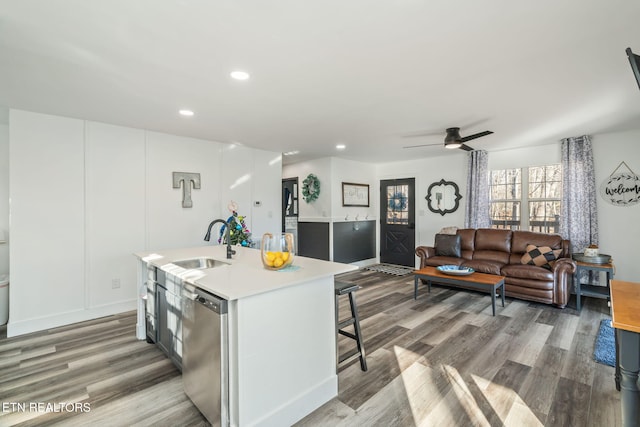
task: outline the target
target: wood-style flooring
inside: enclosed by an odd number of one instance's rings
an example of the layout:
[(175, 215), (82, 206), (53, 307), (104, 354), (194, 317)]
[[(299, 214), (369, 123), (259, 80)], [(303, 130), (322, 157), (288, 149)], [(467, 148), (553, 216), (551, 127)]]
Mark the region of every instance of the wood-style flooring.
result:
[[(339, 395), (296, 425), (303, 426), (615, 426), (621, 426), (619, 393), (615, 389), (613, 368), (593, 362), (592, 352), (600, 320), (610, 316), (606, 301), (586, 297), (581, 314), (570, 308), (560, 310), (553, 307), (507, 298), (505, 309), (498, 305), (496, 317), (491, 316), (490, 297), (486, 294), (434, 286), (430, 295), (421, 287), (417, 302), (413, 300), (413, 276), (396, 277), (362, 270), (340, 277), (363, 287), (356, 293), (369, 370), (363, 373), (357, 360), (340, 368)], [(135, 313), (131, 312), (0, 341), (0, 426), (207, 426), (206, 421), (183, 393), (180, 373), (155, 346), (135, 339)], [(349, 351), (354, 341), (340, 337), (340, 351)], [(346, 313), (346, 298), (341, 304), (341, 314)]]

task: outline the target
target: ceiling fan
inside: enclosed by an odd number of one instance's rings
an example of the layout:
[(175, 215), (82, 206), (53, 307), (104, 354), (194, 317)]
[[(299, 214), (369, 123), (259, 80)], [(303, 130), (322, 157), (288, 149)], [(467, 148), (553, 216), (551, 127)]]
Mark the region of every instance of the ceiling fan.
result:
[[(467, 151), (473, 151), (473, 148), (465, 144), (465, 142), (492, 134), (492, 131), (485, 131), (470, 135), (465, 137), (461, 137), (459, 132), (460, 128), (458, 127), (452, 127), (446, 129), (446, 135), (444, 140), (444, 144), (445, 148), (453, 149), (458, 148)], [(433, 146), (440, 145), (440, 143), (436, 144), (425, 144), (409, 146), (402, 147), (405, 148), (413, 148), (429, 146)], [(414, 136), (420, 136), (418, 135), (411, 135)]]

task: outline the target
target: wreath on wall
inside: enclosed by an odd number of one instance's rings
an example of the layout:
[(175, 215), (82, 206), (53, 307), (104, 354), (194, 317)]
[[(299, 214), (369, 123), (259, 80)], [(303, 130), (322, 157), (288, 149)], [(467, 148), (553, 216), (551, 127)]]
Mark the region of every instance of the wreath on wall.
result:
[(318, 178), (313, 174), (309, 174), (303, 181), (302, 190), (303, 197), (306, 202), (309, 203), (316, 200), (320, 193), (320, 182)]
[(408, 197), (400, 192), (396, 192), (388, 201), (388, 205), (390, 210), (394, 212), (403, 211), (407, 208), (408, 204)]

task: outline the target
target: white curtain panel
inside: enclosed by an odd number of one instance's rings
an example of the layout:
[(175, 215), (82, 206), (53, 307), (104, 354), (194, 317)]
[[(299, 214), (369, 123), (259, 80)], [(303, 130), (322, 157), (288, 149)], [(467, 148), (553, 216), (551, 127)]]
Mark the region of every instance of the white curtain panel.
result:
[[(591, 244), (598, 245), (598, 226), (596, 202), (596, 188), (592, 146), (590, 136), (582, 136), (563, 139), (561, 143), (561, 156), (563, 188), (560, 224), (560, 234), (566, 239), (570, 239), (572, 252), (581, 252)], [(600, 284), (599, 274), (583, 271), (578, 280), (582, 283)]]
[(581, 252), (591, 244), (598, 244), (598, 225), (596, 203), (596, 188), (592, 144), (589, 136), (566, 138), (561, 141), (561, 160), (563, 172), (562, 185), (563, 190), (560, 225), (560, 234), (571, 242), (573, 252)]
[(465, 228), (488, 228), (491, 226), (490, 213), (489, 171), (488, 170), (488, 152), (484, 150), (478, 150), (469, 152), (468, 162), (467, 179), (465, 219)]

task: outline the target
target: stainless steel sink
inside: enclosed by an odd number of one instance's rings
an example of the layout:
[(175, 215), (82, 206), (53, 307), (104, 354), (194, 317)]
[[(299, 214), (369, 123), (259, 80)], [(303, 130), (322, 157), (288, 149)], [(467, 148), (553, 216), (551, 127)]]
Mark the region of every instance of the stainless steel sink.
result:
[(195, 258), (176, 261), (172, 261), (173, 264), (186, 269), (205, 269), (225, 266), (230, 264), (215, 259), (203, 257), (198, 257), (200, 258)]

